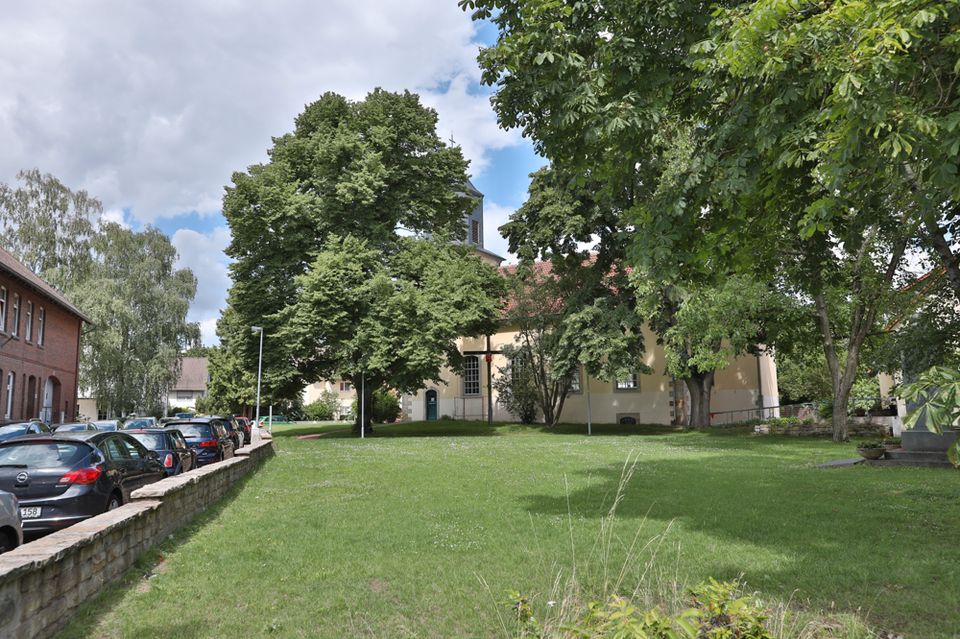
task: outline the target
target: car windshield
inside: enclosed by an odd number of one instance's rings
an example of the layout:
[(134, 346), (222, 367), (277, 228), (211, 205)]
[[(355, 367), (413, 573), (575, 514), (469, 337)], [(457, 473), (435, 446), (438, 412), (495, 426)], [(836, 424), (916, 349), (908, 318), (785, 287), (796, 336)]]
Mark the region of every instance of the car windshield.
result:
[(134, 419), (127, 421), (124, 425), (124, 430), (131, 429), (149, 428), (153, 425), (151, 420), (145, 419)]
[(176, 429), (180, 431), (187, 438), (211, 438), (212, 434), (211, 427), (207, 424), (179, 423), (181, 424), (176, 424)]
[(59, 441), (55, 442), (27, 442), (10, 443), (0, 448), (0, 466), (8, 465), (44, 468), (66, 466), (72, 466), (79, 463), (92, 452), (90, 447), (78, 442)]
[(0, 436), (11, 436), (25, 433), (27, 428), (29, 424), (25, 423), (20, 424), (16, 424), (8, 425), (0, 427)]
[(64, 424), (56, 427), (54, 432), (62, 432), (83, 431), (87, 430), (87, 425), (82, 423), (77, 423), (75, 424)]
[(99, 430), (106, 431), (113, 431), (117, 430), (118, 423), (115, 421), (97, 421), (93, 422), (94, 426)]
[(162, 433), (131, 433), (132, 438), (133, 437), (149, 449), (152, 450), (166, 449), (168, 447), (166, 439)]

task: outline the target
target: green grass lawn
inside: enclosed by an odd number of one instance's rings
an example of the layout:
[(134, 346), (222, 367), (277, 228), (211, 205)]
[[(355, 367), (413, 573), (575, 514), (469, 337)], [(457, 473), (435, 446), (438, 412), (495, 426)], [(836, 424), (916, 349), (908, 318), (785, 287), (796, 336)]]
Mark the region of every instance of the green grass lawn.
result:
[[(591, 597), (610, 589), (622, 569), (619, 591), (634, 591), (646, 602), (671, 601), (671, 589), (708, 578), (741, 578), (771, 604), (787, 602), (794, 611), (834, 620), (857, 616), (875, 629), (897, 631), (910, 638), (959, 636), (960, 613), (960, 473), (930, 469), (875, 468), (817, 469), (815, 463), (854, 455), (853, 447), (820, 440), (753, 436), (734, 430), (676, 433), (638, 427), (598, 427), (594, 437), (583, 436), (581, 426), (560, 427), (556, 434), (529, 427), (450, 422), (385, 427), (365, 442), (334, 432), (343, 425), (295, 425), (274, 429), (278, 453), (237, 492), (142, 563), (124, 582), (87, 606), (61, 637), (504, 637), (500, 619), (509, 589), (530, 595), (541, 614), (576, 567), (580, 591)], [(613, 518), (607, 518), (628, 459), (636, 460)], [(322, 439), (300, 440), (293, 435), (328, 431)]]

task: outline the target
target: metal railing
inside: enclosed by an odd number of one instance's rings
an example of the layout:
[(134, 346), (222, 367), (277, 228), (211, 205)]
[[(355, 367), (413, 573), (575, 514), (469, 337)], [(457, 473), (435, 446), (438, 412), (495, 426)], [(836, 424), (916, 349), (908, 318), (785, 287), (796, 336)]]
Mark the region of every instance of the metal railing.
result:
[[(710, 425), (727, 425), (772, 419), (778, 417), (795, 417), (801, 419), (811, 418), (815, 420), (820, 418), (820, 411), (822, 406), (829, 405), (829, 402), (809, 402), (803, 403), (782, 405), (762, 408), (758, 407), (728, 411), (710, 412)], [(849, 415), (854, 416), (897, 416), (897, 397), (893, 396), (861, 398), (854, 397), (849, 399)]]

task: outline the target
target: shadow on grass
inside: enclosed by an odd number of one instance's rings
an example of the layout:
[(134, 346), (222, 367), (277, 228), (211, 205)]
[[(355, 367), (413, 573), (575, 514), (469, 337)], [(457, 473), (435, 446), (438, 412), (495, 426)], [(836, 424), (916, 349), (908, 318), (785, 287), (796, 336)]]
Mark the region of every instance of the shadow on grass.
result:
[[(103, 618), (108, 616), (130, 590), (141, 585), (155, 573), (155, 569), (163, 562), (164, 556), (173, 552), (186, 543), (201, 529), (219, 516), (253, 478), (266, 462), (238, 482), (215, 504), (193, 518), (189, 523), (177, 530), (161, 543), (148, 550), (135, 561), (119, 581), (107, 586), (97, 595), (76, 609), (69, 624), (56, 635), (56, 639), (86, 639), (94, 635), (94, 629)], [(200, 636), (195, 624), (181, 624), (165, 618), (162, 622), (164, 634), (171, 637), (189, 637)], [(149, 628), (149, 624), (143, 627), (144, 635)]]
[[(453, 437), (486, 437), (499, 436), (505, 434), (502, 430), (504, 424), (496, 424), (492, 427), (484, 422), (452, 420), (437, 420), (439, 421), (390, 424), (374, 424), (372, 438), (410, 438)], [(358, 434), (348, 427), (346, 431), (336, 431), (319, 439), (358, 439)]]

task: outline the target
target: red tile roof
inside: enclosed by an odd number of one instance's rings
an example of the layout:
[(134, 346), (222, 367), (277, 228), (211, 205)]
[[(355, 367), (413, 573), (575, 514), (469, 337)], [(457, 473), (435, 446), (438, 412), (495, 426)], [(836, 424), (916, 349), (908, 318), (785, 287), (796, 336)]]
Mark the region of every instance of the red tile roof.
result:
[(87, 316), (68, 300), (63, 293), (39, 277), (7, 251), (0, 247), (0, 270), (9, 274), (40, 293), (72, 314), (90, 324), (94, 323)]

